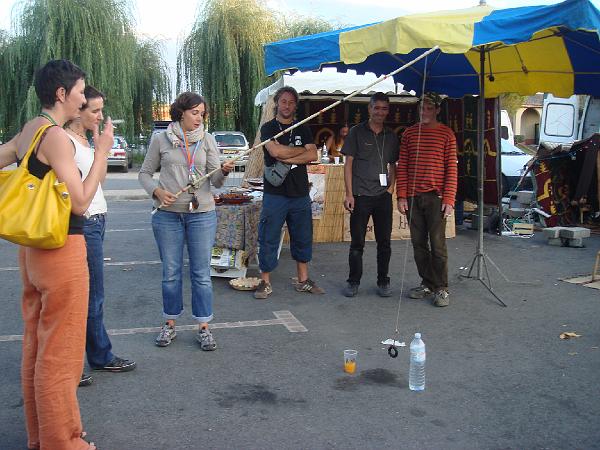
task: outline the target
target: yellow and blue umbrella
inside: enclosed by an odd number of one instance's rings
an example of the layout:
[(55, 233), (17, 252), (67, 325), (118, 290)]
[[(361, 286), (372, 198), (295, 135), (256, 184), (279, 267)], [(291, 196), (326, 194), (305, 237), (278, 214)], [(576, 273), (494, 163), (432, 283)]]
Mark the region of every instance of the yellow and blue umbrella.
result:
[(480, 95), (481, 74), (485, 72), (484, 97), (496, 97), (499, 93), (512, 92), (528, 95), (538, 92), (549, 92), (562, 97), (578, 94), (600, 95), (600, 13), (589, 0), (569, 0), (553, 5), (524, 7), (496, 10), (486, 5), (463, 10), (402, 16), (383, 22), (275, 42), (265, 46), (265, 71), (270, 74), (283, 69), (315, 70), (329, 66), (336, 67), (338, 71), (355, 70), (359, 73), (372, 72), (378, 75), (389, 73), (437, 44), (441, 49), (422, 61), (394, 76), (395, 81), (420, 94), (424, 82), (426, 91), (435, 91), (456, 98), (471, 94)]

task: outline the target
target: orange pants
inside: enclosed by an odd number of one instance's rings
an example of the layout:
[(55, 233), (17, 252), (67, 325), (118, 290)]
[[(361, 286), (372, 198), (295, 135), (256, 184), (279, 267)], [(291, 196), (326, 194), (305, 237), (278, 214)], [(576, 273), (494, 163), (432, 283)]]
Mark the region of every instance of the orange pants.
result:
[(88, 304), (89, 279), (84, 235), (69, 235), (66, 243), (62, 248), (49, 250), (21, 247), (19, 256), (23, 287), (22, 308), (24, 331), (21, 374), (28, 443), (28, 448), (44, 450), (81, 450), (89, 448), (89, 444), (81, 439), (82, 427), (76, 392), (83, 368)]

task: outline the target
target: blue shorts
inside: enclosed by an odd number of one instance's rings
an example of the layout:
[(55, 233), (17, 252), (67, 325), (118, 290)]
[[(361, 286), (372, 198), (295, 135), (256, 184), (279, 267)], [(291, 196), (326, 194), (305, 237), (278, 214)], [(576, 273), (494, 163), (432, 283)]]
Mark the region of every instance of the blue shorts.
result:
[(283, 226), (286, 222), (290, 238), (290, 247), (292, 258), (298, 262), (308, 263), (312, 258), (312, 237), (313, 231), (312, 222), (311, 201), (309, 196), (299, 197), (290, 197), (264, 193), (261, 215), (258, 232), (259, 246), (259, 265), (261, 272), (271, 272), (276, 268), (278, 261), (278, 251)]

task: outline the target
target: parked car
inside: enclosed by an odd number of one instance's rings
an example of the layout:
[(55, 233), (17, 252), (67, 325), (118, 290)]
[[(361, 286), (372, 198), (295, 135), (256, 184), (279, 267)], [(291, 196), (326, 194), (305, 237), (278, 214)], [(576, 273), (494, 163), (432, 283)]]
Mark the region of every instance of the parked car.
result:
[[(501, 139), (501, 158), (502, 180), (502, 195), (506, 196), (509, 191), (514, 189), (526, 169), (527, 163), (531, 160), (532, 156), (524, 152), (519, 148), (513, 145), (507, 139)], [(519, 190), (532, 190), (532, 182), (530, 177), (526, 177), (521, 185), (519, 186)]]
[(124, 137), (120, 136), (114, 136), (113, 146), (109, 153), (108, 160), (108, 167), (119, 167), (122, 172), (127, 172), (130, 167), (131, 169), (133, 162), (133, 157), (132, 152), (127, 143)]
[(166, 130), (171, 122), (172, 121), (165, 121), (162, 120), (158, 121), (154, 121), (153, 126), (151, 137), (149, 143), (155, 135)]
[[(218, 147), (220, 151), (220, 155), (221, 161), (238, 156), (249, 149), (249, 145), (245, 136), (242, 132), (234, 131), (216, 131), (212, 133), (215, 138)], [(244, 171), (246, 163), (248, 159), (248, 155), (246, 155), (235, 162), (235, 171)]]

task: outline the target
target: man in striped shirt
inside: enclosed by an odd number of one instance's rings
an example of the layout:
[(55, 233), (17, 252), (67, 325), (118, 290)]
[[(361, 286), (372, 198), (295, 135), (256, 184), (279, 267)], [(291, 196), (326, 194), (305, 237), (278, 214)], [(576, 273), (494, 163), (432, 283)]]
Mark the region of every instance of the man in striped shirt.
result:
[(433, 304), (440, 307), (449, 306), (447, 255), (445, 236), (446, 218), (452, 214), (457, 187), (457, 168), (456, 141), (454, 133), (450, 128), (438, 122), (437, 117), (440, 111), (441, 97), (434, 93), (425, 93), (420, 106), (421, 114), (420, 122), (406, 129), (402, 137), (399, 160), (396, 172), (396, 189), (398, 208), (401, 213), (408, 215), (415, 260), (421, 280), (421, 285), (410, 290), (409, 298), (423, 299), (434, 295)]

